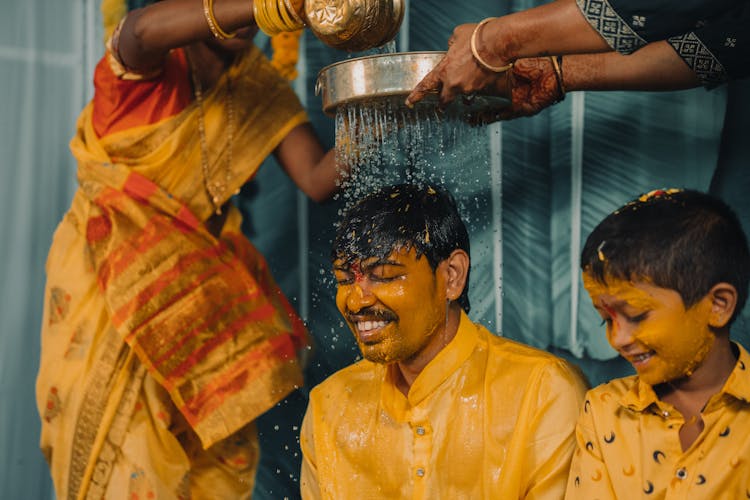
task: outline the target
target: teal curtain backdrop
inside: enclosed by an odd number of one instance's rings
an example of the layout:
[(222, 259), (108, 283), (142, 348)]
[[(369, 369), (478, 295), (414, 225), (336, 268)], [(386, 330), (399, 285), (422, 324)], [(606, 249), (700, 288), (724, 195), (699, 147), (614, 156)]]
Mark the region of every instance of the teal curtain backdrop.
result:
[[(750, 111), (750, 83), (741, 81), (711, 91), (576, 93), (537, 116), (486, 127), (473, 153), (434, 167), (459, 199), (472, 234), (472, 316), (500, 334), (558, 353), (579, 365), (593, 384), (631, 372), (607, 345), (600, 324), (582, 288), (576, 260), (588, 231), (605, 215), (640, 192), (672, 186), (712, 190), (732, 203), (750, 230), (748, 115)], [(0, 170), (0, 320), (0, 498), (48, 499), (53, 497), (48, 471), (38, 447), (39, 421), (33, 392), (38, 360), (45, 257), (55, 226), (67, 208), (75, 188), (75, 166), (68, 148), (77, 115), (91, 95), (91, 73), (102, 49), (98, 0), (32, 0), (4, 2), (0, 23), (0, 147), (2, 166)], [(271, 159), (237, 199), (246, 215), (246, 233), (268, 258), (281, 285), (306, 320), (316, 344), (307, 369), (307, 385), (262, 417), (259, 423), (263, 454), (254, 499), (297, 498), (300, 454), (297, 436), (309, 389), (335, 371), (357, 359), (357, 348), (334, 306), (329, 256), (332, 227), (344, 202), (340, 199), (318, 205), (305, 200)], [(542, 2), (411, 0), (397, 43), (398, 51), (443, 50), (454, 25), (531, 7)], [(304, 34), (297, 89), (323, 142), (333, 147), (334, 120), (322, 114), (320, 99), (313, 92), (318, 71), (328, 64), (356, 56), (328, 48), (308, 33)], [(748, 346), (750, 322), (747, 311), (733, 329), (734, 336)], [(267, 47), (267, 40), (260, 35), (257, 42)]]

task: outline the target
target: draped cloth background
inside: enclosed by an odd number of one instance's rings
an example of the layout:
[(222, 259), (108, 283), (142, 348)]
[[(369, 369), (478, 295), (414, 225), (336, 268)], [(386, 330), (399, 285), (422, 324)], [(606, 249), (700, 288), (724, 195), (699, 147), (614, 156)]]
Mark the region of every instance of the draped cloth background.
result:
[[(466, 170), (444, 165), (446, 179), (459, 189), (459, 198), (483, 202), (464, 205), (472, 236), (472, 317), (502, 334), (564, 355), (580, 365), (593, 383), (629, 372), (608, 346), (578, 277), (577, 258), (583, 239), (603, 216), (638, 193), (658, 187), (679, 186), (714, 190), (735, 206), (750, 231), (750, 169), (750, 143), (741, 135), (750, 129), (750, 83), (742, 81), (709, 92), (702, 89), (662, 93), (577, 93), (538, 116), (487, 127), (487, 166), (471, 170), (476, 182), (461, 182)], [(90, 96), (93, 67), (103, 49), (97, 0), (5, 2), (0, 27), (0, 201), (0, 498), (50, 499), (49, 473), (38, 447), (39, 418), (34, 405), (34, 380), (38, 365), (44, 263), (53, 230), (67, 208), (75, 186), (75, 165), (68, 148), (76, 117)], [(239, 201), (247, 219), (246, 233), (267, 257), (279, 283), (308, 323), (317, 345), (308, 369), (309, 387), (356, 358), (357, 348), (334, 306), (328, 259), (332, 226), (342, 201), (316, 205), (305, 202), (279, 168), (269, 165), (261, 169), (256, 182), (244, 189)], [(297, 498), (299, 457), (297, 436), (307, 397), (304, 390), (294, 394), (258, 421), (263, 455), (255, 498)], [(419, 0), (411, 3), (397, 43), (398, 50), (443, 50), (454, 25), (529, 7), (541, 2)], [(352, 56), (327, 48), (306, 32), (297, 87), (324, 142), (333, 144), (333, 120), (322, 115), (320, 100), (312, 93), (317, 73), (323, 66)], [(734, 335), (748, 345), (750, 315), (746, 312), (734, 328)]]

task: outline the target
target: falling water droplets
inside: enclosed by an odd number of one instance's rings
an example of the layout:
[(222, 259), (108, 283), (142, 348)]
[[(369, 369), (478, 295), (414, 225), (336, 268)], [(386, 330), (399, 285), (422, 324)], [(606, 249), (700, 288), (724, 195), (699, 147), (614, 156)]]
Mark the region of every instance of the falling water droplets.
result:
[[(344, 209), (352, 203), (382, 186), (406, 182), (417, 184), (433, 184), (450, 185), (452, 192), (465, 193), (482, 189), (476, 176), (466, 174), (466, 165), (473, 171), (489, 168), (486, 129), (470, 126), (455, 116), (437, 113), (436, 108), (425, 106), (409, 110), (398, 99), (380, 98), (372, 101), (345, 104), (338, 108), (335, 121), (337, 163), (349, 165), (351, 171), (343, 179), (340, 197), (344, 202)], [(465, 215), (468, 211), (461, 206), (467, 202), (457, 195), (459, 207)]]

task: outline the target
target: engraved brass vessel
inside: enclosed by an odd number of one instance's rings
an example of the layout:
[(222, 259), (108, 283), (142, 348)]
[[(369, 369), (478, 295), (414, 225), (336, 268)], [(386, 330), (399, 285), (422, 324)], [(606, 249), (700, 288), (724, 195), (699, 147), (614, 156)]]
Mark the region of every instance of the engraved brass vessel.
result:
[(399, 31), (404, 15), (404, 0), (304, 0), (304, 9), (307, 25), (314, 35), (330, 47), (353, 52), (366, 50), (381, 46), (392, 40)]

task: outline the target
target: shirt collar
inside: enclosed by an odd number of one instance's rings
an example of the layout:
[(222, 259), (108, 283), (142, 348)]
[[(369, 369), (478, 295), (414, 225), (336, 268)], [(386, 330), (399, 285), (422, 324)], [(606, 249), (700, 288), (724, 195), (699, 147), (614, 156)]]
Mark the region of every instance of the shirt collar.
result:
[(750, 402), (750, 355), (746, 349), (741, 345), (737, 343), (732, 344), (739, 352), (739, 356), (734, 368), (721, 391), (733, 397), (744, 402)]
[(462, 310), (456, 335), (425, 367), (412, 384), (406, 398), (393, 383), (393, 370), (397, 368), (395, 363), (390, 364), (385, 372), (384, 385), (382, 395), (382, 404), (395, 416), (403, 415), (409, 408), (417, 405), (430, 395), (458, 369), (469, 357), (475, 348), (479, 338), (478, 328)]
[[(737, 349), (739, 356), (734, 368), (724, 385), (721, 392), (744, 402), (750, 402), (750, 356), (743, 346), (732, 342), (733, 348)], [(634, 411), (643, 411), (651, 405), (658, 403), (658, 397), (652, 387), (652, 386), (642, 381), (638, 377), (634, 377), (634, 383), (619, 401), (620, 405)]]

